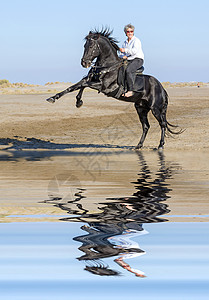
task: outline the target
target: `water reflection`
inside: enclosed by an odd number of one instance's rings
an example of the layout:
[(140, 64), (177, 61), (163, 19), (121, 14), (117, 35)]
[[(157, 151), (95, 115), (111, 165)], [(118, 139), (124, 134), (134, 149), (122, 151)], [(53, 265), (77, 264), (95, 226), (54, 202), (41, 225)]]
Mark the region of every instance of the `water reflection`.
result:
[(97, 203), (97, 211), (93, 212), (88, 206), (88, 200), (83, 207), (86, 190), (79, 187), (73, 194), (73, 198), (69, 200), (61, 197), (51, 195), (49, 200), (43, 202), (50, 203), (70, 214), (70, 216), (61, 220), (65, 221), (86, 223), (80, 228), (86, 233), (73, 239), (82, 244), (78, 249), (84, 253), (77, 260), (85, 262), (85, 270), (97, 275), (104, 276), (115, 276), (121, 273), (111, 268), (101, 260), (110, 257), (122, 268), (130, 272), (139, 277), (146, 277), (143, 271), (134, 268), (125, 261), (135, 257), (140, 256), (146, 253), (133, 238), (149, 233), (143, 227), (144, 223), (164, 222), (168, 220), (159, 216), (167, 214), (170, 211), (165, 201), (169, 198), (168, 194), (170, 190), (168, 181), (175, 172), (176, 166), (172, 164), (166, 163), (165, 157), (162, 152), (158, 152), (158, 167), (155, 173), (151, 172), (142, 152), (137, 152), (140, 169), (136, 181), (130, 183), (135, 186), (135, 191), (130, 197), (107, 198), (102, 202)]

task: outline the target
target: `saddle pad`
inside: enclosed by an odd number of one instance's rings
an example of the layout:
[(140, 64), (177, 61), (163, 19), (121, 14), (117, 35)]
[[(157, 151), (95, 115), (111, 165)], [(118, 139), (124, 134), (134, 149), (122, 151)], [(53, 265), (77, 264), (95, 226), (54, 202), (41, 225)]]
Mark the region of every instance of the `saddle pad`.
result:
[(143, 90), (144, 86), (144, 75), (142, 74), (137, 74), (135, 80), (133, 90), (135, 92), (141, 92)]

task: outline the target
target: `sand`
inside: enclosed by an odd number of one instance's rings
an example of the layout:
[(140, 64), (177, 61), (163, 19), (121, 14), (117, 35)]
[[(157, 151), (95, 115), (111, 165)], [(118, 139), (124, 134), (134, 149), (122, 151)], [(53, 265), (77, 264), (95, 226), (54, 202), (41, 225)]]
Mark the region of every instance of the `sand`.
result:
[[(69, 94), (58, 100), (55, 104), (50, 104), (44, 100), (54, 94), (38, 94), (0, 95), (1, 102), (0, 121), (0, 132), (1, 144), (5, 144), (3, 139), (11, 138), (11, 143), (16, 142), (21, 147), (21, 141), (31, 138), (35, 138), (34, 142), (36, 147), (41, 146), (41, 141), (50, 141), (59, 145), (67, 144), (66, 148), (69, 148), (71, 144), (88, 144), (95, 143), (100, 145), (107, 144), (119, 146), (134, 146), (138, 143), (141, 132), (141, 126), (135, 109), (132, 104), (127, 103), (110, 98), (91, 90), (85, 90), (83, 97), (84, 105), (78, 109), (75, 106), (75, 100), (76, 92)], [(165, 148), (170, 149), (183, 150), (192, 149), (197, 150), (208, 149), (209, 141), (208, 121), (209, 111), (209, 87), (205, 86), (200, 88), (195, 87), (167, 88), (170, 97), (167, 116), (169, 122), (179, 126), (186, 131), (173, 139), (167, 137)], [(146, 148), (151, 149), (158, 146), (160, 135), (160, 127), (150, 112), (149, 119), (151, 127), (144, 145)], [(66, 86), (62, 84), (61, 86), (57, 85), (55, 90), (61, 90)], [(37, 93), (40, 87), (37, 87)]]
[[(0, 179), (3, 189), (0, 199), (1, 207), (1, 222), (20, 221), (30, 221), (25, 215), (62, 215), (63, 212), (49, 204), (39, 204), (48, 198), (49, 183), (56, 175), (64, 172), (68, 178), (72, 170), (83, 185), (90, 191), (88, 204), (91, 210), (95, 210), (95, 200), (94, 193), (107, 197), (107, 189), (94, 189), (102, 184), (106, 187), (112, 186), (117, 188), (114, 192), (115, 196), (130, 194), (135, 191), (130, 182), (136, 180), (139, 168), (136, 164), (135, 152), (131, 149), (138, 143), (141, 132), (141, 126), (136, 112), (133, 105), (112, 99), (91, 90), (85, 90), (83, 97), (84, 105), (79, 109), (75, 107), (75, 92), (65, 96), (52, 105), (44, 100), (53, 95), (38, 86), (33, 88), (34, 94), (17, 93), (1, 94), (0, 143), (1, 175)], [(167, 138), (164, 151), (166, 164), (171, 162), (179, 166), (179, 170), (170, 183), (173, 187), (168, 202), (170, 209), (172, 210), (170, 220), (181, 221), (203, 221), (201, 215), (209, 215), (208, 193), (209, 181), (208, 151), (209, 139), (208, 121), (209, 113), (209, 87), (205, 85), (200, 87), (168, 87), (169, 101), (167, 118), (169, 122), (176, 125), (185, 130), (181, 135)], [(149, 118), (151, 127), (144, 144), (143, 155), (149, 167), (157, 172), (158, 156), (152, 150), (158, 146), (160, 135), (160, 129), (157, 122), (150, 113)], [(98, 178), (98, 170), (95, 176), (91, 174), (87, 176), (88, 160), (85, 154), (94, 154), (99, 153), (99, 157), (102, 173)], [(67, 84), (58, 84), (52, 88), (58, 91), (68, 86)], [(108, 168), (106, 159), (101, 153), (108, 154)], [(182, 218), (172, 218), (172, 215), (182, 215)], [(41, 220), (55, 220), (55, 218), (46, 217)], [(79, 154), (80, 160), (75, 158)], [(184, 215), (191, 216), (185, 219)], [(191, 217), (198, 214), (200, 217)], [(16, 220), (14, 215), (19, 215)], [(208, 221), (209, 217), (203, 220)]]

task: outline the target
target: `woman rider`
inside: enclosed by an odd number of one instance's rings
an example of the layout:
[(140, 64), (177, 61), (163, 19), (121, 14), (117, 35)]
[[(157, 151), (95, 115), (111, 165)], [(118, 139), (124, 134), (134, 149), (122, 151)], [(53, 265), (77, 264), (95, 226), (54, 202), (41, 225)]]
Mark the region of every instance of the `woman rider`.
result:
[(126, 69), (126, 77), (128, 88), (128, 92), (126, 92), (124, 96), (127, 97), (131, 97), (133, 94), (133, 89), (136, 73), (137, 70), (142, 67), (144, 60), (144, 54), (142, 50), (141, 42), (138, 38), (134, 36), (134, 31), (135, 27), (133, 25), (129, 24), (124, 27), (124, 31), (127, 37), (127, 40), (125, 40), (120, 51), (121, 52), (120, 57), (121, 57), (128, 60), (128, 65)]

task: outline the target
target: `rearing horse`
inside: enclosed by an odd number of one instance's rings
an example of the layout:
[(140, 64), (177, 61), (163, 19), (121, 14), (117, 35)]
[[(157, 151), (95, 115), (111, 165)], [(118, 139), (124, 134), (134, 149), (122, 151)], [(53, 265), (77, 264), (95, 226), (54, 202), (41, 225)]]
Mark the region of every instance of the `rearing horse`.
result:
[(111, 32), (105, 30), (100, 32), (96, 31), (94, 32), (90, 31), (86, 38), (86, 42), (84, 46), (84, 53), (81, 62), (82, 66), (86, 68), (91, 67), (92, 62), (96, 59), (95, 65), (90, 70), (87, 76), (85, 77), (77, 83), (71, 86), (65, 90), (46, 100), (53, 103), (61, 97), (70, 92), (77, 90), (80, 90), (76, 98), (77, 99), (76, 106), (79, 107), (84, 103), (81, 99), (83, 91), (86, 87), (94, 89), (108, 96), (127, 102), (133, 102), (142, 125), (143, 132), (136, 149), (138, 149), (142, 147), (148, 131), (150, 127), (147, 115), (150, 110), (159, 123), (161, 130), (161, 137), (158, 149), (163, 149), (166, 130), (173, 134), (177, 134), (181, 132), (175, 132), (170, 129), (169, 126), (174, 127), (178, 127), (169, 124), (166, 118), (166, 114), (168, 102), (168, 94), (158, 80), (152, 76), (146, 75), (141, 75), (144, 80), (144, 85), (140, 92), (134, 92), (132, 97), (118, 96), (119, 89), (120, 87), (118, 83), (118, 72), (123, 63), (123, 59), (118, 57), (117, 52), (119, 48), (115, 39), (111, 37)]

